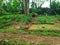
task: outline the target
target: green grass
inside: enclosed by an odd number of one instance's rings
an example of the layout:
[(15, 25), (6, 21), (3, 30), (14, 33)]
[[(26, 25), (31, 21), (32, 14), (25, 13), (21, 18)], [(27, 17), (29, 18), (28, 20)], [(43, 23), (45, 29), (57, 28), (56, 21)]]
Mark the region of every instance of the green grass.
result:
[[(14, 21), (19, 22), (25, 23), (28, 24), (30, 23), (32, 19), (32, 15), (27, 15), (27, 16), (23, 14), (9, 14), (11, 15), (6, 15), (0, 16), (0, 28), (3, 28), (4, 26), (8, 26), (13, 24)], [(55, 22), (59, 20), (60, 19), (60, 15), (52, 16), (48, 16), (42, 15), (41, 17), (41, 15), (37, 17), (35, 22), (33, 22), (34, 24), (47, 23)]]
[(8, 32), (15, 34), (21, 33), (22, 34), (30, 34), (37, 35), (50, 36), (59, 36), (60, 38), (60, 31), (54, 30), (45, 30), (47, 29), (43, 30), (17, 30), (13, 28), (8, 28), (6, 29), (0, 29), (0, 32), (5, 33), (10, 33)]
[(46, 36), (59, 36), (60, 38), (60, 31), (52, 30), (20, 30), (20, 33), (27, 34), (31, 34), (40, 35), (43, 36), (41, 35)]
[[(30, 34), (34, 35), (47, 36), (56, 36), (60, 37), (60, 31), (58, 30), (49, 30), (46, 28), (45, 27), (42, 31), (41, 29), (37, 30), (17, 30), (14, 28), (9, 28), (11, 27), (7, 28), (2, 28), (5, 26), (11, 25), (13, 21), (19, 22), (23, 22), (27, 24), (31, 21), (32, 17), (31, 15), (28, 16), (24, 15), (16, 14), (18, 15), (15, 14), (11, 14), (13, 15), (8, 15), (0, 16), (0, 29), (1, 27), (0, 32), (3, 33), (9, 33), (9, 32), (13, 34), (20, 34), (18, 33), (23, 34)], [(52, 44), (44, 43), (40, 43), (36, 44), (36, 43), (27, 42), (24, 40), (19, 38), (16, 38), (12, 39), (7, 39), (3, 40), (5, 39), (0, 39), (0, 45), (2, 45), (2, 42), (5, 41), (4, 45), (16, 45), (14, 44), (19, 45), (50, 45)], [(46, 16), (48, 17), (44, 16), (38, 16), (35, 22), (34, 21), (35, 24), (46, 23), (56, 22), (59, 18), (60, 20), (60, 16), (56, 15), (58, 16)], [(47, 26), (46, 25), (46, 27), (47, 27)], [(54, 28), (54, 27), (53, 26), (53, 28)]]
[(28, 16), (21, 14), (14, 14), (10, 15), (6, 15), (0, 16), (0, 28), (3, 28), (4, 26), (8, 26), (13, 24), (14, 21), (18, 22), (22, 22), (28, 24), (29, 24), (30, 20), (31, 22), (32, 16), (30, 15), (26, 15)]
[(2, 45), (2, 43), (3, 41), (4, 43), (3, 44), (6, 45), (50, 45), (52, 44), (44, 43), (36, 43), (28, 42), (20, 38), (16, 38), (12, 39), (7, 39), (3, 40), (5, 39), (0, 39), (0, 45)]
[(17, 30), (13, 28), (8, 28), (6, 29), (0, 29), (0, 32), (5, 33), (10, 33), (8, 32), (14, 33), (18, 33), (18, 30)]
[(43, 24), (47, 23), (47, 24), (58, 21), (59, 18), (60, 20), (60, 15), (52, 16), (46, 15), (48, 16), (44, 15), (41, 15), (37, 17), (35, 22), (32, 23), (34, 24), (38, 24), (43, 23)]

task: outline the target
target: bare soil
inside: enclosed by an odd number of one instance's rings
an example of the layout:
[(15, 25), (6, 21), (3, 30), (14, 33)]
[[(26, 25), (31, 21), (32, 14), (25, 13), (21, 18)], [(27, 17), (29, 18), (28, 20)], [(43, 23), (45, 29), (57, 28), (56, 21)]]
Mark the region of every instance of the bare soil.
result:
[(27, 25), (28, 30), (46, 30), (44, 29), (51, 30), (60, 30), (60, 23), (55, 23), (54, 25), (50, 24), (32, 24), (26, 25), (22, 23), (18, 22), (20, 23), (14, 24), (11, 26), (9, 27), (12, 27), (18, 30), (19, 28), (20, 30), (20, 26), (23, 26), (25, 28)]
[(58, 23), (57, 23), (53, 25), (49, 24), (32, 24), (32, 26), (28, 29), (30, 30), (34, 30), (38, 29), (43, 30), (45, 29), (50, 30), (60, 30), (60, 24)]
[(31, 35), (27, 34), (19, 34), (21, 33), (17, 34), (7, 33), (0, 33), (0, 38), (7, 39), (20, 38), (28, 42), (35, 43), (46, 43), (54, 45), (60, 45), (60, 37), (58, 37), (52, 36), (54, 37), (50, 36), (43, 36), (33, 35), (29, 34)]

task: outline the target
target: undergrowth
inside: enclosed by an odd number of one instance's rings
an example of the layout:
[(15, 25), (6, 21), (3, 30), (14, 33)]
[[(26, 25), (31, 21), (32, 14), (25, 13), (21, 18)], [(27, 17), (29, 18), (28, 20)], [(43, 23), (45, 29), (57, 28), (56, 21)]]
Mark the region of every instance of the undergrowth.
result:
[(17, 38), (11, 39), (4, 39), (0, 38), (0, 45), (50, 45), (52, 44), (44, 43), (38, 43), (32, 42), (28, 42), (22, 39)]

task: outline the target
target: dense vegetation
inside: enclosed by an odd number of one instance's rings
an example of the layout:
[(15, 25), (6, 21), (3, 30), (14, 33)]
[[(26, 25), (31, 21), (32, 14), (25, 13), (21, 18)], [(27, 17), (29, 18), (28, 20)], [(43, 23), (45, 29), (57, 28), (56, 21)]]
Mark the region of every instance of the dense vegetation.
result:
[[(52, 45), (49, 43), (43, 43), (45, 42), (40, 43), (30, 42), (23, 39), (21, 38), (24, 37), (24, 35), (30, 35), (34, 36), (35, 34), (36, 38), (38, 36), (47, 36), (56, 37), (60, 37), (60, 2), (58, 2), (55, 0), (50, 0), (50, 7), (48, 8), (49, 7), (43, 8), (42, 9), (42, 5), (43, 5), (45, 1), (49, 1), (47, 0), (40, 0), (41, 5), (40, 3), (39, 7), (33, 0), (31, 3), (31, 8), (29, 7), (30, 3), (29, 0), (7, 0), (9, 1), (5, 0), (0, 0), (0, 36), (1, 34), (0, 39), (0, 45)], [(30, 41), (32, 39), (31, 37)], [(28, 37), (30, 36), (26, 36)], [(10, 36), (11, 35), (13, 36)], [(20, 36), (21, 34), (21, 37)], [(15, 36), (17, 37), (14, 37)]]
[(5, 27), (3, 26), (8, 26), (12, 24), (13, 24), (14, 21), (19, 22), (23, 22), (28, 24), (31, 20), (32, 18), (31, 14), (30, 16), (27, 16), (23, 14), (24, 15), (20, 14), (22, 15), (18, 14), (9, 14), (11, 15), (6, 15), (0, 16), (0, 28)]

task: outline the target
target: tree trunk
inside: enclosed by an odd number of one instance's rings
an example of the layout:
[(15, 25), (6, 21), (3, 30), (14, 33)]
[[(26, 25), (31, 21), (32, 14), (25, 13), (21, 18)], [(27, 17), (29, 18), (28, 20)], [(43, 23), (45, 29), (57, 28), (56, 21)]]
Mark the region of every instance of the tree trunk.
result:
[(27, 1), (26, 2), (25, 1), (26, 5), (25, 9), (26, 7), (26, 13), (24, 14), (28, 15), (29, 13), (29, 0), (25, 0)]
[(29, 13), (29, 0), (23, 0), (23, 6), (24, 14), (28, 15)]

